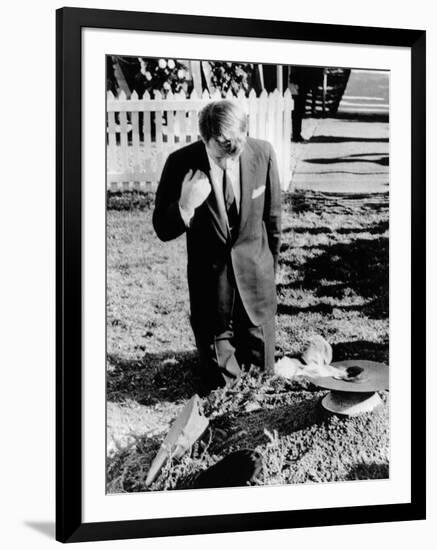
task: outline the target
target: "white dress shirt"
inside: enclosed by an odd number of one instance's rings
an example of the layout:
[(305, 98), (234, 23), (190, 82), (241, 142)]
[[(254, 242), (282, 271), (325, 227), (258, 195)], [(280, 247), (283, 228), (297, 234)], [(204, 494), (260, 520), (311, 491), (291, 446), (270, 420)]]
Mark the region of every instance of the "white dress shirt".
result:
[[(239, 158), (234, 159), (230, 158), (225, 160), (228, 178), (232, 184), (238, 212), (240, 211), (241, 192), (240, 183), (240, 167)], [(211, 169), (211, 178), (213, 183), (216, 196), (221, 202), (224, 207), (223, 184), (223, 168), (219, 166), (209, 154), (208, 149), (206, 149)]]

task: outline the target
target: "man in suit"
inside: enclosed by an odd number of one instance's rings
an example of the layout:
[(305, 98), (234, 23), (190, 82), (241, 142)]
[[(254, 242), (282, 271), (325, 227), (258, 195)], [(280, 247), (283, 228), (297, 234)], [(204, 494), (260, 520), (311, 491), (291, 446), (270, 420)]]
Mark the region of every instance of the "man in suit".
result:
[(272, 146), (267, 142), (247, 137), (247, 116), (234, 102), (223, 100), (209, 103), (199, 114), (199, 128), (202, 139), (172, 153), (165, 164), (157, 191), (153, 222), (156, 233), (161, 240), (167, 241), (186, 233), (188, 262), (187, 271), (191, 313), (190, 319), (200, 357), (200, 373), (204, 394), (220, 386), (231, 385), (240, 378), (242, 368), (254, 365), (270, 373), (274, 363), (276, 296), (275, 276), (280, 244), (281, 196), (277, 165)]

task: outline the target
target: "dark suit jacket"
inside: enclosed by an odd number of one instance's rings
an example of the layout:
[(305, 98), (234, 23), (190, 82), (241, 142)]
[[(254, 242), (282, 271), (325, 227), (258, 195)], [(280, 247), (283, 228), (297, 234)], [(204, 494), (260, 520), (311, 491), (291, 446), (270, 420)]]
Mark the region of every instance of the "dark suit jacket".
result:
[(218, 323), (227, 307), (226, 301), (229, 272), (231, 266), (242, 302), (253, 325), (259, 325), (272, 318), (276, 311), (276, 297), (275, 276), (280, 244), (281, 193), (276, 160), (272, 146), (267, 142), (249, 137), (240, 158), (240, 179), (241, 189), (240, 222), (236, 237), (231, 241), (226, 218), (220, 210), (213, 189), (204, 204), (197, 208), (188, 229), (181, 217), (178, 204), (183, 179), (189, 169), (202, 171), (210, 177), (210, 168), (205, 146), (201, 140), (172, 153), (165, 164), (157, 191), (153, 222), (158, 237), (165, 241), (173, 239), (187, 231), (188, 277), (192, 325), (202, 326), (206, 323)]

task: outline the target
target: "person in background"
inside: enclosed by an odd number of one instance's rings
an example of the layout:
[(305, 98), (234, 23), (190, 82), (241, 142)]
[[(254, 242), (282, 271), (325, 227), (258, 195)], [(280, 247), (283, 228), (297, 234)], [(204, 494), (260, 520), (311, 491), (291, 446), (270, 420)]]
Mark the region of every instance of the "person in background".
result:
[(317, 67), (297, 66), (290, 66), (290, 88), (294, 101), (294, 105), (292, 115), (292, 141), (297, 142), (306, 142), (302, 135), (302, 121), (306, 112), (306, 101), (309, 90), (312, 90), (314, 97), (315, 90), (322, 78), (322, 69)]

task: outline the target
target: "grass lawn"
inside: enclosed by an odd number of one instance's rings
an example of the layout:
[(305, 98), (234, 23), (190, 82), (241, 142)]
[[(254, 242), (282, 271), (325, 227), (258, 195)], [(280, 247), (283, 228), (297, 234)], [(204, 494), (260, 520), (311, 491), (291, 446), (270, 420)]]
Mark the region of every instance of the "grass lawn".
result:
[[(107, 486), (109, 492), (143, 491), (149, 466), (172, 421), (192, 394), (196, 353), (188, 318), (188, 294), (185, 273), (185, 238), (162, 244), (154, 235), (148, 198), (126, 195), (110, 197), (107, 221), (107, 413), (108, 459)], [(299, 353), (310, 336), (321, 333), (333, 346), (335, 360), (358, 358), (388, 362), (388, 193), (327, 195), (309, 192), (284, 195), (283, 237), (278, 284), (277, 356)], [(253, 372), (247, 374), (234, 390), (218, 390), (201, 403), (211, 422), (207, 432), (179, 462), (168, 465), (150, 488), (154, 490), (183, 488), (192, 474), (216, 462), (231, 451), (241, 448), (256, 448), (263, 456), (263, 470), (256, 483), (265, 484), (319, 482), (388, 477), (389, 438), (388, 395), (382, 394), (384, 405), (372, 414), (346, 419), (324, 413), (318, 404), (324, 393), (310, 383), (272, 379)]]

